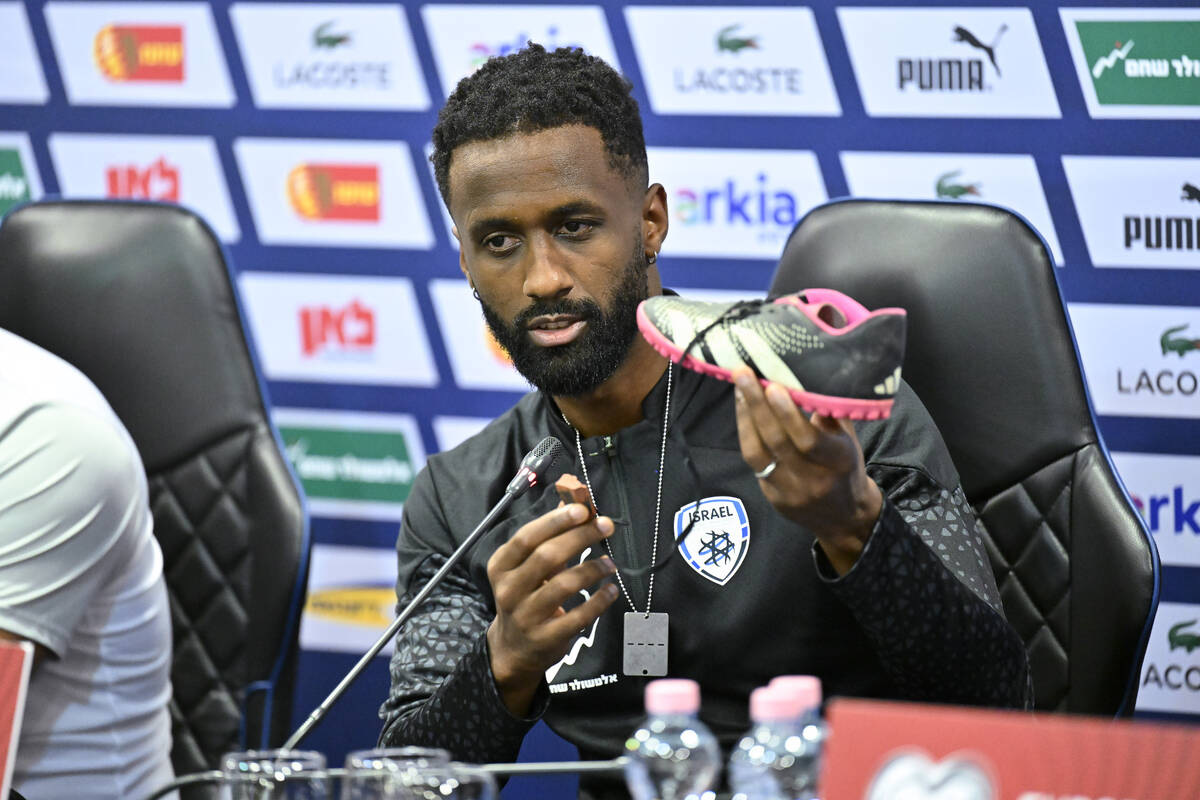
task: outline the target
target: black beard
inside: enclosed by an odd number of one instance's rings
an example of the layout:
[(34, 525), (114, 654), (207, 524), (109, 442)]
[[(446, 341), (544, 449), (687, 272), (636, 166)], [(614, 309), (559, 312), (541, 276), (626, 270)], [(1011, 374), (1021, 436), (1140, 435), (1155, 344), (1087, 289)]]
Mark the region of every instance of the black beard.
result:
[[(509, 324), (485, 302), (480, 301), (485, 320), (495, 339), (508, 354), (519, 373), (536, 388), (552, 396), (579, 396), (591, 393), (611, 377), (624, 361), (637, 334), (636, 310), (639, 303), (647, 298), (647, 265), (640, 245), (625, 269), (621, 281), (607, 300), (607, 312), (592, 300), (562, 300), (534, 303), (523, 311)], [(544, 348), (535, 344), (529, 334), (527, 323), (537, 316), (558, 314), (577, 316), (587, 322), (584, 332), (570, 344)]]

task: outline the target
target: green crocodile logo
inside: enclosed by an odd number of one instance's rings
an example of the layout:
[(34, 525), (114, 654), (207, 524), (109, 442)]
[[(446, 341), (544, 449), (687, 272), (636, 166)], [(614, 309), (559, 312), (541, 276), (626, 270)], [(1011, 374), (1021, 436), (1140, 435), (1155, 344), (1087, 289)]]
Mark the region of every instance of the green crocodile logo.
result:
[(956, 170), (942, 174), (936, 181), (936, 194), (937, 198), (958, 199), (966, 195), (980, 196), (980, 183), (956, 183), (952, 180), (960, 175), (963, 170)]
[(342, 45), (350, 43), (352, 36), (348, 33), (336, 33), (331, 30), (334, 26), (335, 22), (331, 20), (322, 24), (315, 29), (313, 36), (313, 41), (314, 47), (319, 48), (334, 49)]
[(735, 54), (744, 49), (758, 49), (758, 42), (756, 36), (740, 37), (735, 35), (735, 31), (740, 28), (741, 24), (734, 24), (720, 29), (717, 36), (717, 52), (728, 51)]
[(1184, 631), (1183, 629), (1195, 624), (1198, 620), (1195, 619), (1174, 625), (1169, 629), (1168, 638), (1170, 649), (1183, 648), (1190, 654), (1195, 649), (1200, 647), (1200, 636), (1195, 633)]
[(1167, 328), (1161, 335), (1160, 340), (1163, 356), (1174, 351), (1181, 359), (1187, 351), (1200, 350), (1200, 339), (1193, 339), (1173, 335), (1188, 328), (1188, 324)]

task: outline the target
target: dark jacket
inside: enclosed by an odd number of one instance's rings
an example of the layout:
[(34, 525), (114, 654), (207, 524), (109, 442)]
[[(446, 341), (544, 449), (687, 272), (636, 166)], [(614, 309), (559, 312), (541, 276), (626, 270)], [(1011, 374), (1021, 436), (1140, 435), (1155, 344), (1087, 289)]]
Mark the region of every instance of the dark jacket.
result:
[[(869, 474), (884, 491), (885, 505), (860, 560), (838, 579), (808, 531), (775, 512), (739, 452), (731, 385), (675, 367), (674, 386), (664, 472), (659, 557), (665, 554), (695, 500), (709, 497), (712, 515), (684, 558), (679, 552), (655, 578), (651, 611), (670, 613), (669, 676), (694, 678), (702, 685), (702, 717), (728, 749), (748, 726), (748, 693), (778, 674), (815, 674), (827, 694), (1015, 707), (1031, 704), (1026, 650), (1003, 616), (980, 531), (940, 437), (912, 390), (902, 386), (889, 421), (857, 424)], [(530, 719), (514, 719), (502, 705), (491, 677), (484, 633), (495, 613), (485, 566), (493, 551), (522, 525), (556, 506), (555, 492), (534, 490), (516, 502), (506, 518), (484, 537), (399, 635), (391, 665), (391, 695), (383, 707), (382, 743), (446, 747), (459, 759), (479, 762), (514, 761), (523, 735), (538, 717), (579, 748), (583, 758), (613, 758), (641, 719), (645, 678), (621, 675), (621, 624), (629, 604), (623, 595), (579, 640), (538, 693)], [(547, 484), (566, 471), (581, 477), (573, 433), (549, 398), (533, 392), (476, 436), (448, 452), (431, 457), (412, 489), (398, 542), (400, 597), (414, 593), (498, 499), (526, 453), (546, 435), (560, 437), (569, 455), (549, 474)], [(597, 507), (617, 524), (610, 543), (617, 566), (641, 566), (650, 562), (665, 380), (644, 400), (644, 420), (613, 435), (582, 440)], [(646, 611), (647, 579), (624, 580), (638, 611)], [(740, 559), (731, 576), (729, 558)]]

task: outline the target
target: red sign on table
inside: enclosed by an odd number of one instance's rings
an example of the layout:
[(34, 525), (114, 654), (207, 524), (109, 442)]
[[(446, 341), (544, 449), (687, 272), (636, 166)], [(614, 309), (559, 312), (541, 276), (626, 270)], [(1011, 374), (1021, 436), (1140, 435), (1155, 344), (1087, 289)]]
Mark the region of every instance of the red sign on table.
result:
[(1187, 726), (1057, 715), (983, 710), (847, 699), (830, 701), (828, 716), (831, 732), (822, 778), (822, 800), (1176, 800), (1200, 797), (1200, 729)]
[(0, 797), (8, 798), (24, 705), (33, 658), (33, 646), (27, 642), (0, 641)]

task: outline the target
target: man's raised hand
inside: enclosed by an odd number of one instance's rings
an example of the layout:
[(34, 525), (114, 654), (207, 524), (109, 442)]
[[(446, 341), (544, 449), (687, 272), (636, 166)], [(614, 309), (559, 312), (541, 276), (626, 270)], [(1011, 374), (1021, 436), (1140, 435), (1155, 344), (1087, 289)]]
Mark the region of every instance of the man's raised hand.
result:
[(575, 636), (603, 613), (618, 596), (617, 586), (609, 582), (594, 592), (587, 601), (566, 612), (562, 604), (569, 598), (616, 573), (616, 567), (608, 556), (569, 566), (587, 548), (610, 536), (615, 528), (610, 517), (591, 517), (591, 509), (579, 503), (566, 504), (522, 526), (510, 539), (493, 553), (486, 568), (496, 605), (496, 615), (487, 632), (493, 677), (506, 707), (516, 716), (525, 716), (546, 670), (563, 657)]

